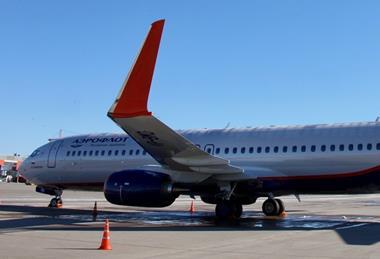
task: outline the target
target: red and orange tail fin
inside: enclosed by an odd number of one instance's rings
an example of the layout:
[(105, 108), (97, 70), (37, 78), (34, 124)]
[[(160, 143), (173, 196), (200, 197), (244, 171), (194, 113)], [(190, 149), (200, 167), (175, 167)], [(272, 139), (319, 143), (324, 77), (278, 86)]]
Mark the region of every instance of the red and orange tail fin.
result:
[(108, 116), (112, 118), (126, 118), (145, 115), (152, 115), (147, 109), (147, 104), (156, 61), (163, 29), (165, 20), (158, 20), (152, 24), (151, 28), (136, 59), (134, 64), (131, 69), (127, 78), (124, 83), (122, 88), (118, 96), (108, 112)]

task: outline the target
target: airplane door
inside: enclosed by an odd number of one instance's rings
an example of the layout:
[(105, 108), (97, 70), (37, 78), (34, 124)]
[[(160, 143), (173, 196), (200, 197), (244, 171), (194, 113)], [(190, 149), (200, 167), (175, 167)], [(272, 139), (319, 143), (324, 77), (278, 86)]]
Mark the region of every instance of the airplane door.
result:
[(204, 151), (205, 151), (210, 154), (213, 155), (214, 155), (214, 150), (215, 148), (213, 144), (206, 144), (204, 147)]
[(47, 167), (52, 168), (54, 168), (56, 165), (56, 159), (58, 151), (62, 143), (62, 140), (58, 140), (53, 143), (49, 151), (48, 156)]

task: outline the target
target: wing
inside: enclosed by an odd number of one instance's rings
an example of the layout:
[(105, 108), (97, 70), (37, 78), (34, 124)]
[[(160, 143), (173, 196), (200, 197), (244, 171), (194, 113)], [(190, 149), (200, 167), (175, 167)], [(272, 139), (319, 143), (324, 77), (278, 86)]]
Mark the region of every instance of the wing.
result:
[(125, 81), (118, 96), (108, 112), (108, 116), (140, 145), (160, 164), (170, 169), (177, 170), (184, 170), (202, 173), (221, 174), (242, 173), (242, 169), (229, 165), (229, 161), (218, 157), (213, 156), (202, 150), (163, 123), (152, 115), (147, 109), (147, 104), (157, 56), (164, 24), (164, 20), (160, 20), (153, 23), (138, 56)]

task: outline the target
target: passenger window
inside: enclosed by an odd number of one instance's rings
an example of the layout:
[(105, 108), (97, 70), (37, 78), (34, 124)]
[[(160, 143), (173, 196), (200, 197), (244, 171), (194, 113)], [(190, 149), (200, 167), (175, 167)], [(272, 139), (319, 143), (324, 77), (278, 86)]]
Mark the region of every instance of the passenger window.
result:
[(140, 150), (138, 148), (135, 153), (137, 155), (141, 154), (140, 153)]
[(111, 156), (112, 154), (112, 150), (109, 150), (108, 152), (108, 156)]
[(233, 149), (233, 153), (236, 154), (237, 152), (237, 148), (235, 146)]
[(269, 153), (270, 151), (270, 147), (266, 146), (268, 147), (265, 147), (265, 153)]
[(293, 146), (292, 148), (292, 152), (297, 152), (297, 146)]
[(81, 156), (81, 151), (78, 151), (77, 154), (77, 156)]
[(261, 153), (262, 151), (262, 147), (258, 147), (257, 149), (257, 153)]
[(145, 155), (148, 153), (144, 150), (143, 150), (142, 155), (146, 156)]
[(311, 147), (311, 152), (315, 152), (316, 151), (316, 147), (317, 146), (313, 145)]
[(101, 152), (101, 156), (104, 156), (105, 154), (105, 150), (102, 150)]
[(367, 150), (372, 150), (372, 145), (373, 144), (369, 143), (367, 145)]
[(344, 151), (344, 144), (340, 144), (339, 146), (339, 150), (342, 151)]
[(122, 151), (121, 155), (124, 156), (125, 156), (126, 152), (126, 150), (122, 150)]
[(99, 155), (99, 151), (97, 149), (95, 152), (95, 156), (98, 156)]
[(117, 150), (115, 150), (114, 155), (117, 156), (118, 156), (119, 151)]
[(216, 148), (216, 149), (215, 153), (218, 154), (220, 153), (220, 148)]
[(252, 153), (254, 152), (254, 148), (252, 147), (249, 148), (249, 153), (253, 154)]
[(133, 154), (133, 150), (131, 150), (133, 149), (129, 150), (129, 155), (132, 156)]
[(321, 151), (324, 152), (326, 151), (326, 145), (322, 145), (321, 147)]
[(91, 151), (93, 150), (89, 151), (89, 156), (92, 156), (93, 155), (93, 151)]
[(211, 154), (211, 148), (207, 148), (206, 152), (210, 154)]
[(376, 148), (378, 150), (380, 150), (380, 143), (377, 143)]
[(76, 151), (72, 151), (72, 156), (75, 156), (76, 155)]
[(83, 151), (83, 156), (86, 156), (87, 155), (87, 151)]
[(348, 147), (349, 151), (353, 151), (354, 147), (354, 145), (353, 144), (349, 144)]
[(330, 151), (333, 151), (331, 152), (335, 151), (335, 145), (330, 145)]
[(70, 151), (67, 151), (66, 156), (70, 156)]
[(246, 149), (247, 148), (243, 147), (241, 149), (241, 153), (244, 154)]
[(304, 145), (302, 146), (301, 147), (301, 152), (306, 152), (306, 146)]
[(363, 144), (358, 144), (357, 148), (360, 152), (363, 148)]
[(276, 145), (273, 150), (274, 150), (274, 153), (278, 153), (279, 149), (278, 145), (277, 147)]
[(282, 151), (283, 153), (287, 153), (288, 149), (288, 147), (287, 146), (283, 146)]
[(229, 148), (225, 148), (224, 153), (227, 154), (229, 153)]

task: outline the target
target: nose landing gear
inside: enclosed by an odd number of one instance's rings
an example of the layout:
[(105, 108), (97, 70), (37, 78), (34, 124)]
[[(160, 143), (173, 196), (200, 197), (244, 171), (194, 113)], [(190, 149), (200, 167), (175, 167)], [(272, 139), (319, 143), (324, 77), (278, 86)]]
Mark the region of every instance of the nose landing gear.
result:
[(62, 207), (62, 199), (61, 197), (63, 192), (62, 189), (52, 186), (37, 186), (36, 188), (36, 192), (37, 192), (53, 196), (55, 196), (55, 198), (52, 198), (48, 206), (49, 207), (59, 208)]
[(62, 198), (59, 196), (56, 197), (51, 199), (50, 203), (49, 203), (48, 207), (58, 208), (62, 207), (63, 201), (62, 203)]

